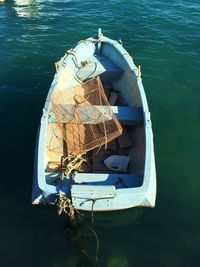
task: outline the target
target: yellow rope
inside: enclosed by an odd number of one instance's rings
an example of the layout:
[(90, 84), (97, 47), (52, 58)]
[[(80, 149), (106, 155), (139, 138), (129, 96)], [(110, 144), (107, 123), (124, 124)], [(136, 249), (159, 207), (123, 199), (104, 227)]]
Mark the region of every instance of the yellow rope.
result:
[[(61, 165), (60, 169), (62, 172), (61, 178), (62, 180), (71, 173), (77, 174), (80, 170), (81, 165), (84, 163), (90, 166), (91, 166), (90, 162), (87, 161), (87, 159), (83, 158), (83, 154), (75, 156), (71, 155), (70, 155), (66, 157), (61, 160)], [(68, 163), (65, 167), (65, 163), (68, 159)]]
[(141, 67), (142, 66), (138, 65), (138, 76), (140, 79), (141, 75)]
[(71, 171), (78, 171), (80, 166), (83, 164), (81, 163), (87, 162), (86, 159), (82, 158), (82, 155), (78, 155), (80, 156), (75, 156), (75, 157), (72, 161), (68, 163), (66, 167), (65, 174), (67, 176), (71, 173), (73, 172)]
[(60, 194), (59, 195), (58, 211), (58, 215), (62, 214), (63, 212), (69, 215), (71, 221), (74, 221), (75, 214), (74, 210), (74, 206), (73, 208), (71, 201), (67, 196)]

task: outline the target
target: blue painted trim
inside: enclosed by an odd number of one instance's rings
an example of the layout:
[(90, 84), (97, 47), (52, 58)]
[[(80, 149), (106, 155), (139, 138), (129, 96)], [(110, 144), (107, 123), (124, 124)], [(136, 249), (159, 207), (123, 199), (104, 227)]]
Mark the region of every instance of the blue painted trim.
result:
[[(32, 203), (34, 204), (36, 200), (37, 199), (38, 199), (41, 194), (42, 196), (42, 191), (39, 187), (38, 182), (38, 174), (37, 170), (38, 162), (38, 140), (40, 131), (40, 127), (39, 127), (37, 132), (37, 136), (35, 149), (34, 162), (34, 173), (33, 177), (32, 192)], [(38, 200), (36, 204), (40, 204), (38, 202)]]
[(120, 106), (111, 106), (112, 109), (118, 120), (124, 125), (135, 125), (142, 124), (143, 122), (143, 109), (139, 107)]
[(133, 174), (115, 173), (110, 174), (108, 173), (78, 173), (75, 178), (75, 183), (77, 184), (92, 185), (96, 186), (103, 185), (114, 185), (116, 189), (123, 188), (133, 188), (142, 186), (143, 182), (143, 176)]

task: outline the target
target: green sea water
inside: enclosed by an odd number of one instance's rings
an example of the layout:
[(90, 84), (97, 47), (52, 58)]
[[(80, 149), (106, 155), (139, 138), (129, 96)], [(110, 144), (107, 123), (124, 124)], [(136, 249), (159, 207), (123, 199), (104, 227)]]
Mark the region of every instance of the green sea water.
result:
[[(0, 210), (0, 267), (24, 266), (33, 267), (76, 267), (76, 249), (64, 230), (65, 216), (57, 216), (55, 207), (31, 206), (31, 197), (35, 140), (44, 102), (55, 71), (54, 64), (63, 54), (68, 49), (75, 46), (78, 41), (94, 35), (101, 26), (104, 35), (114, 39), (122, 39), (124, 46), (134, 58), (136, 65), (141, 64), (143, 81), (151, 113), (154, 136), (158, 189), (156, 207), (152, 209), (135, 209), (124, 213), (112, 214), (112, 223), (109, 215), (102, 216), (100, 225), (95, 215), (96, 230), (100, 241), (99, 254), (99, 267), (141, 267), (145, 266), (162, 267), (195, 267), (200, 265), (200, 207), (200, 71), (200, 2), (196, 0), (167, 0), (138, 1), (132, 0), (99, 0), (95, 1), (68, 0), (8, 0), (0, 6), (0, 118), (1, 131), (0, 146), (1, 161)], [(84, 238), (84, 244), (90, 257), (94, 257), (96, 244), (93, 236), (86, 231)]]

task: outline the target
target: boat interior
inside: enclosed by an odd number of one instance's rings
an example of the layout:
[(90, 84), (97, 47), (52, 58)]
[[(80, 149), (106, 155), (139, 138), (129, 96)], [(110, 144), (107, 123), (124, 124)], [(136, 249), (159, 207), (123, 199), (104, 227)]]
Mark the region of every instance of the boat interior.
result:
[[(69, 55), (63, 58), (63, 62), (66, 60), (71, 60), (68, 65), (72, 62), (73, 66), (73, 74), (74, 80), (83, 81), (83, 82), (95, 77), (99, 76), (103, 85), (107, 98), (112, 109), (123, 129), (122, 135), (108, 143), (107, 146), (96, 148), (88, 152), (85, 156), (86, 161), (81, 166), (73, 181), (69, 174), (62, 182), (63, 186), (70, 187), (71, 183), (86, 185), (114, 185), (116, 189), (121, 189), (139, 187), (143, 184), (144, 167), (145, 159), (145, 132), (143, 118), (143, 110), (135, 72), (131, 70), (127, 63), (127, 60), (123, 59), (121, 54), (116, 52), (116, 49), (110, 45), (105, 43), (101, 45), (101, 51), (96, 45), (95, 50), (88, 55), (82, 60), (77, 56)], [(45, 163), (46, 167), (45, 172), (46, 184), (55, 185), (59, 183), (61, 172), (59, 168), (63, 154), (66, 149), (66, 144), (63, 140), (62, 136), (56, 126), (56, 122), (50, 117), (47, 128)], [(120, 172), (111, 170), (107, 168), (103, 161), (111, 155), (124, 155), (130, 158), (127, 172)], [(63, 85), (67, 82), (63, 80)], [(124, 57), (130, 57), (128, 54)]]

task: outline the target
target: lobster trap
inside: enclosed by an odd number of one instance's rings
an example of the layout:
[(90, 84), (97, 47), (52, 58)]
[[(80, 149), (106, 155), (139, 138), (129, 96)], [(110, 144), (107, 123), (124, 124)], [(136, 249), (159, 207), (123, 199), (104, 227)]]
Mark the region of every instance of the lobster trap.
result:
[(53, 112), (55, 117), (55, 121), (67, 146), (67, 154), (75, 156), (85, 154), (86, 152), (98, 147), (101, 147), (122, 134), (122, 128), (119, 122), (113, 112), (106, 97), (103, 86), (99, 77), (97, 77), (80, 84), (79, 84), (72, 88), (64, 90), (58, 90), (53, 93), (51, 97), (51, 103)]

